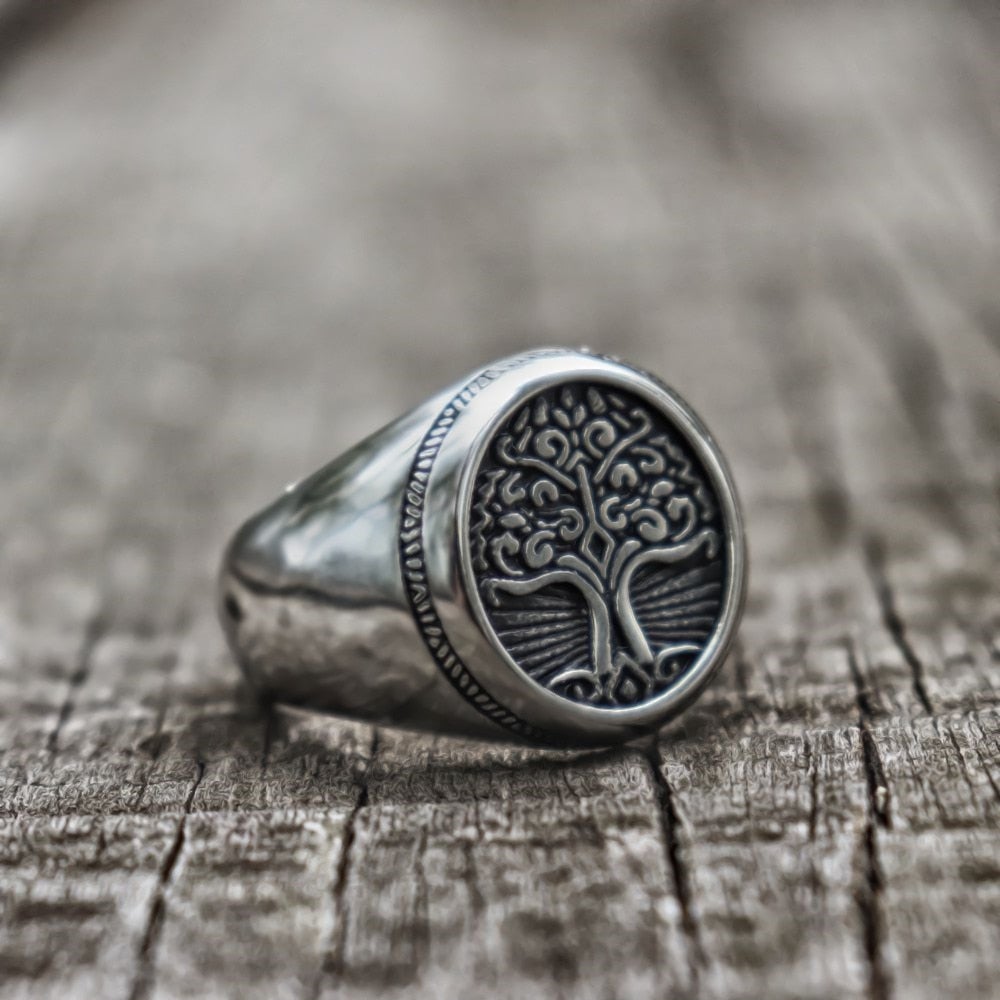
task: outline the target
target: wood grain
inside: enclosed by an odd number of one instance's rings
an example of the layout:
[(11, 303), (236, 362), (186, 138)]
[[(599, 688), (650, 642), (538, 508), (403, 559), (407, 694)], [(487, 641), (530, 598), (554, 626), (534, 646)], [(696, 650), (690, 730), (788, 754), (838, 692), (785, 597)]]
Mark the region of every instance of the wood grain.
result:
[[(28, 6), (11, 0), (0, 4), (0, 980), (4, 997), (410, 997), (989, 998), (1000, 973), (1000, 221), (1000, 25), (990, 4), (886, 3), (457, 4), (118, 1)], [(221, 545), (240, 518), (367, 431), (483, 361), (540, 343), (587, 344), (661, 371), (703, 414), (731, 458), (746, 506), (754, 573), (739, 649), (710, 693), (658, 740), (609, 752), (557, 753), (437, 740), (255, 706), (241, 688), (213, 618), (212, 582)]]

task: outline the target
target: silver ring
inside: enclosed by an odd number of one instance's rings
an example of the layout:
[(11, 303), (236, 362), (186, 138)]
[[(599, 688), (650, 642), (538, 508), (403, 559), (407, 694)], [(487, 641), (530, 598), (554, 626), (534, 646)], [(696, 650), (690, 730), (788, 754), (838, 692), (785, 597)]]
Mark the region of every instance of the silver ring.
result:
[(734, 484), (718, 447), (688, 404), (656, 378), (620, 361), (583, 351), (552, 349), (518, 355), (482, 369), (394, 422), (293, 487), (241, 527), (226, 550), (219, 585), (220, 616), (232, 651), (252, 685), (275, 700), (381, 724), (486, 738), (512, 737), (541, 744), (610, 745), (654, 730), (692, 703), (721, 665), (738, 627), (746, 585), (745, 537)]

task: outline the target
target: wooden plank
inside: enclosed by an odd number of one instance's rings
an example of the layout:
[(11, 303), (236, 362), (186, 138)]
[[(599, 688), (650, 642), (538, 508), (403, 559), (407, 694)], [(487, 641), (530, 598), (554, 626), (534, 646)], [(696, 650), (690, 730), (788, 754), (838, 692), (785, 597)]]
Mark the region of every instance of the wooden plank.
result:
[[(619, 991), (645, 993), (661, 987), (685, 993), (689, 977), (680, 909), (674, 896), (648, 766), (640, 752), (554, 754), (535, 751), (487, 749), (446, 740), (434, 743), (386, 734), (368, 785), (368, 803), (358, 819), (338, 912), (341, 923), (319, 983), (319, 995), (385, 995), (455, 989), (456, 977), (499, 996), (533, 995), (542, 981), (558, 995), (606, 996)], [(626, 941), (630, 962), (619, 960)]]
[[(0, 7), (0, 465), (0, 987), (6, 997), (366, 996), (629, 997), (992, 997), (998, 972), (1000, 792), (1000, 530), (1000, 356), (995, 162), (1000, 151), (1000, 34), (986, 7), (935, 2), (884, 6), (684, 3), (476, 8), (441, 0), (411, 10), (365, 4), (173, 3), (132, 2)], [(704, 415), (733, 462), (747, 510), (754, 575), (738, 650), (716, 686), (661, 738), (613, 751), (556, 753), (400, 734), (256, 705), (242, 689), (213, 618), (213, 575), (227, 532), (280, 488), (473, 365), (542, 342), (590, 345), (660, 370)]]

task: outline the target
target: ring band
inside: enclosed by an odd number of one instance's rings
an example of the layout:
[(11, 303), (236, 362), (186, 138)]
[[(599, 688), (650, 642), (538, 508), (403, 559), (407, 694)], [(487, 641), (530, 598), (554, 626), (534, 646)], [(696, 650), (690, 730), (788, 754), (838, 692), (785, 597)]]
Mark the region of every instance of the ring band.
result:
[(279, 701), (381, 724), (485, 738), (515, 738), (545, 745), (596, 745), (620, 742), (656, 729), (695, 700), (721, 664), (738, 627), (746, 584), (745, 537), (735, 487), (719, 449), (688, 405), (656, 378), (617, 360), (582, 351), (551, 349), (522, 354), (488, 366), (405, 415), (293, 487), (240, 528), (225, 552), (219, 586), (220, 616), (232, 651), (250, 682), (265, 695)]

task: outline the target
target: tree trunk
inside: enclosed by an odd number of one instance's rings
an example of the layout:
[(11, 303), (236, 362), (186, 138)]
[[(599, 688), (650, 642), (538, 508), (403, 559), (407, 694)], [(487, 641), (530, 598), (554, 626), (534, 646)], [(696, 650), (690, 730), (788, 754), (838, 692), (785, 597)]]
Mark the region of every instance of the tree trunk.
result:
[(606, 676), (612, 670), (610, 613), (602, 594), (576, 571), (563, 569), (546, 571), (532, 577), (520, 579), (494, 578), (488, 581), (487, 586), (505, 591), (513, 595), (527, 595), (560, 584), (572, 586), (580, 593), (586, 604), (590, 625), (591, 656), (589, 664), (584, 669), (567, 664), (565, 670), (551, 681), (550, 685), (580, 677), (591, 679)]
[(686, 652), (697, 652), (698, 648), (685, 644), (665, 650), (654, 650), (650, 645), (635, 614), (632, 602), (631, 586), (636, 572), (645, 565), (652, 563), (672, 565), (690, 558), (703, 548), (710, 559), (718, 552), (720, 541), (715, 530), (706, 529), (691, 539), (677, 544), (640, 550), (625, 563), (618, 580), (615, 598), (617, 619), (636, 660), (640, 665), (650, 666), (664, 655), (679, 655)]

